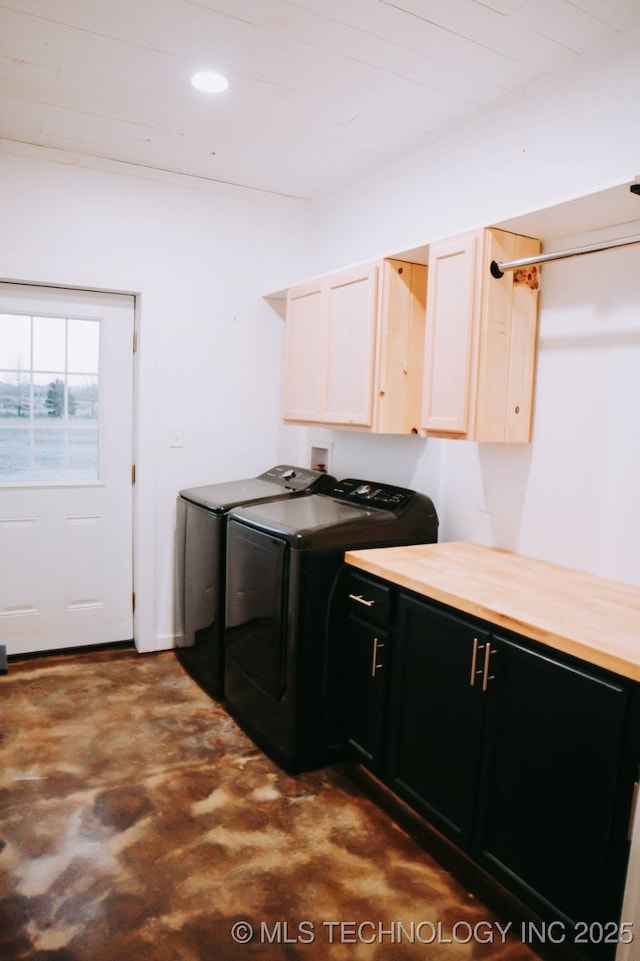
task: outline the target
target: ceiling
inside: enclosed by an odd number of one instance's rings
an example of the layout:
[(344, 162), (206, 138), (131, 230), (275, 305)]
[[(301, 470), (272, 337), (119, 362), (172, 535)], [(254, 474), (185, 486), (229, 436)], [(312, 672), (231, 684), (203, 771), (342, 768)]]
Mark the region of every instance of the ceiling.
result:
[[(444, 137), (454, 128), (527, 92), (536, 81), (616, 50), (639, 33), (637, 0), (107, 0), (0, 0), (0, 137), (6, 141), (62, 150), (76, 162), (91, 158), (134, 165), (139, 170), (161, 170), (306, 199), (315, 198)], [(218, 95), (200, 93), (189, 84), (192, 72), (207, 68), (227, 74), (230, 89)]]

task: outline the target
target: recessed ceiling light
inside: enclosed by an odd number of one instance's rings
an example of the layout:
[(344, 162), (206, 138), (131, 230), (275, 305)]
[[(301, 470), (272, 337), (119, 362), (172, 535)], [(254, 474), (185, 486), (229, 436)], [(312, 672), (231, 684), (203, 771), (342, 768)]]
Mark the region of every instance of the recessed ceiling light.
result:
[(191, 79), (192, 85), (199, 90), (212, 93), (222, 92), (228, 88), (229, 84), (227, 79), (220, 74), (210, 71), (202, 71), (193, 75)]

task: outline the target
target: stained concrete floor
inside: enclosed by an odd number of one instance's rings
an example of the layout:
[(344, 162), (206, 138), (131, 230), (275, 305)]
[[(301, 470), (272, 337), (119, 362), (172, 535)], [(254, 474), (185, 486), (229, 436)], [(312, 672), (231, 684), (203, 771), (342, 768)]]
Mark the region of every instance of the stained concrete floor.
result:
[(537, 961), (532, 949), (504, 935), (504, 926), (367, 797), (336, 767), (289, 777), (260, 752), (227, 715), (185, 673), (171, 652), (140, 656), (132, 650), (116, 650), (51, 656), (12, 662), (0, 683), (0, 960), (11, 961), (323, 961)]

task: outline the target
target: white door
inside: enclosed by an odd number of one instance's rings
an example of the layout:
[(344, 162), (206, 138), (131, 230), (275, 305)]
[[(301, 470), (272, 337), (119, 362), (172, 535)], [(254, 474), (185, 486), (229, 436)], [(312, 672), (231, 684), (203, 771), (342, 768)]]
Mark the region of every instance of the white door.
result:
[(5, 284), (0, 284), (0, 640), (10, 655), (114, 642), (133, 638), (132, 588), (132, 437), (134, 300), (130, 296)]

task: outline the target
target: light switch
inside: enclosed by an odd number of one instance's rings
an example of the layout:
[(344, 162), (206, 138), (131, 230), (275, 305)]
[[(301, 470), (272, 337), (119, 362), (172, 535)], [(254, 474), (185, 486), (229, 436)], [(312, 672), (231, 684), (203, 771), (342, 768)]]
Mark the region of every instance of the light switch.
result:
[(169, 448), (184, 448), (184, 430), (182, 426), (173, 426), (169, 428)]

